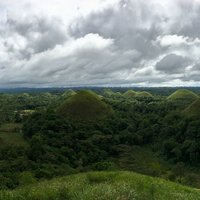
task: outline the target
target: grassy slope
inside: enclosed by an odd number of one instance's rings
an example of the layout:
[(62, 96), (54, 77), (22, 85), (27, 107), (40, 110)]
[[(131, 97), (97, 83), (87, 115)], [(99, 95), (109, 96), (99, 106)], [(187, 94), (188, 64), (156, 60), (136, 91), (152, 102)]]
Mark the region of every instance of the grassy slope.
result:
[(7, 146), (11, 145), (20, 146), (26, 146), (27, 144), (22, 135), (22, 133), (20, 133), (21, 125), (22, 124), (12, 123), (7, 123), (9, 124), (4, 124), (0, 126), (0, 142), (1, 146)]
[(136, 96), (139, 97), (152, 97), (154, 96), (150, 93), (145, 91), (140, 91), (142, 92), (137, 92)]
[(76, 92), (74, 90), (70, 89), (66, 91), (62, 94), (62, 98), (63, 97), (67, 98), (72, 96), (76, 94)]
[(127, 91), (122, 95), (127, 98), (138, 97), (152, 97), (154, 96), (150, 93), (145, 91), (141, 91), (137, 92), (133, 90), (129, 90)]
[(138, 92), (136, 92), (133, 90), (129, 90), (127, 91), (122, 95), (127, 98), (135, 97), (137, 93)]
[(194, 100), (198, 98), (199, 98), (199, 96), (193, 92), (189, 90), (185, 89), (180, 89), (171, 94), (168, 98), (169, 100), (182, 99), (189, 99)]
[(200, 99), (199, 99), (195, 101), (184, 110), (184, 113), (189, 116), (198, 115), (200, 114)]
[(61, 116), (66, 117), (70, 117), (73, 119), (88, 119), (90, 120), (102, 118), (112, 113), (112, 108), (102, 101), (95, 93), (88, 91), (80, 91), (64, 102), (65, 103), (58, 108), (58, 112)]
[(18, 200), (16, 199), (25, 200), (77, 200), (135, 200), (194, 200), (200, 200), (200, 190), (194, 189), (177, 184), (157, 178), (153, 178), (148, 176), (141, 175), (136, 173), (129, 172), (123, 171), (125, 172), (93, 172), (74, 175), (42, 182), (38, 184), (11, 191), (0, 191), (0, 200)]

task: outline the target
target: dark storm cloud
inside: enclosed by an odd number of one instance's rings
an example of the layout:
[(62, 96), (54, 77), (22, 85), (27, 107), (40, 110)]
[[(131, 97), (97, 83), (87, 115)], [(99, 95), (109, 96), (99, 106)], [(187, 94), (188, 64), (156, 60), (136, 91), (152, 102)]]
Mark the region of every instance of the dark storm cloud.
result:
[(181, 55), (172, 54), (168, 54), (170, 55), (167, 55), (158, 62), (155, 67), (157, 70), (168, 74), (174, 74), (183, 73), (190, 62), (190, 60), (188, 58), (180, 56)]
[[(57, 45), (61, 44), (65, 42), (67, 38), (67, 34), (64, 26), (61, 21), (53, 17), (49, 19), (48, 18), (33, 16), (27, 19), (25, 18), (13, 19), (8, 16), (7, 25), (8, 30), (18, 34), (25, 38), (26, 39), (28, 43), (26, 49), (28, 48), (32, 49), (33, 53), (37, 53), (45, 51), (53, 48)], [(22, 53), (27, 54), (26, 50), (23, 52), (22, 50)], [(12, 48), (9, 49), (12, 50)]]

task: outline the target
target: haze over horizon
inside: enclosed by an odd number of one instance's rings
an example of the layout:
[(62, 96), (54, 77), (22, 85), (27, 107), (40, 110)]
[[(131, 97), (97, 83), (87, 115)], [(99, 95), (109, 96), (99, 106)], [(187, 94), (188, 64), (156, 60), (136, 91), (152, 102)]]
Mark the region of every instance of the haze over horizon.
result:
[(200, 0), (151, 0), (147, 1), (143, 0), (75, 0), (71, 1), (55, 0), (0, 0), (0, 87), (51, 87), (74, 86), (150, 86), (200, 86)]

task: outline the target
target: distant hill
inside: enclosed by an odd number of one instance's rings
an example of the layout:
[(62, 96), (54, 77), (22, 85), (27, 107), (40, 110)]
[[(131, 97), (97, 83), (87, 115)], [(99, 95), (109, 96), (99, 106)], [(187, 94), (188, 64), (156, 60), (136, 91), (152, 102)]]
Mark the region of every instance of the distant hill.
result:
[(152, 97), (154, 96), (150, 93), (145, 91), (139, 91), (137, 92), (133, 90), (129, 90), (127, 91), (122, 95), (127, 98), (140, 97)]
[(115, 94), (111, 89), (103, 89), (103, 95), (107, 97), (111, 96)]
[(200, 99), (198, 99), (196, 100), (184, 110), (184, 114), (189, 115), (187, 116), (192, 116), (199, 115), (200, 117)]
[(176, 91), (170, 95), (167, 99), (170, 100), (176, 100), (178, 99), (185, 100), (183, 99), (188, 100), (194, 100), (200, 97), (195, 93), (189, 90), (185, 89), (180, 89)]
[(72, 96), (76, 94), (76, 92), (74, 90), (70, 89), (66, 91), (62, 94), (62, 97), (67, 98)]
[(136, 97), (152, 97), (154, 96), (150, 93), (145, 91), (140, 91), (142, 92), (137, 92), (136, 95)]
[(114, 95), (119, 97), (123, 95), (119, 92), (116, 92)]
[(135, 97), (137, 93), (133, 90), (130, 90), (126, 91), (123, 95), (124, 97), (129, 98)]
[(161, 179), (142, 175), (136, 173), (123, 171), (117, 171), (113, 172), (93, 172), (77, 174), (51, 180), (41, 182), (37, 184), (29, 185), (22, 187), (22, 188), (10, 191), (0, 191), (0, 200), (14, 200), (18, 199), (23, 200), (32, 200), (36, 199), (41, 200), (54, 199), (63, 200), (61, 199), (78, 200), (82, 199), (85, 200), (97, 200), (95, 199), (104, 200), (149, 200), (200, 200), (200, 192), (199, 190)]
[(73, 119), (82, 120), (88, 120), (101, 119), (113, 113), (113, 111), (111, 107), (102, 101), (100, 97), (95, 93), (91, 91), (87, 90), (83, 90), (78, 92), (74, 95), (67, 99), (57, 110), (58, 114), (64, 117)]

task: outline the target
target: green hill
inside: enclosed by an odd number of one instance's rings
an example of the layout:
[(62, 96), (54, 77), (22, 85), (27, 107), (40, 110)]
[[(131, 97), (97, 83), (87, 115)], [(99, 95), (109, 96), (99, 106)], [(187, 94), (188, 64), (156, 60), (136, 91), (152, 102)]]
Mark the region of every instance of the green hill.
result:
[(137, 93), (133, 90), (130, 90), (126, 91), (123, 95), (124, 97), (129, 98), (135, 97)]
[(136, 97), (152, 97), (154, 96), (150, 93), (145, 91), (140, 91), (142, 92), (137, 92), (136, 95)]
[(81, 91), (67, 99), (57, 110), (58, 114), (64, 117), (73, 119), (78, 120), (90, 120), (101, 119), (109, 115), (113, 112), (112, 108), (101, 100), (101, 99), (98, 95), (91, 91), (85, 90)]
[(67, 98), (72, 96), (76, 94), (76, 92), (74, 90), (70, 89), (66, 91), (62, 94), (62, 97)]
[(119, 92), (117, 92), (116, 91), (115, 96), (119, 96), (119, 97), (123, 95)]
[(194, 100), (198, 98), (199, 98), (197, 94), (189, 90), (185, 89), (180, 89), (176, 91), (170, 95), (167, 99), (172, 100), (178, 100), (176, 99), (185, 100)]
[(49, 181), (45, 181), (38, 184), (26, 186), (19, 189), (14, 190), (10, 191), (0, 191), (0, 200), (48, 200), (52, 199), (63, 200), (121, 200), (190, 200), (200, 200), (200, 190), (194, 189), (184, 186), (161, 179), (142, 175), (135, 173), (123, 171), (124, 172), (115, 172), (94, 172), (78, 174), (55, 179)]
[(103, 91), (103, 95), (107, 97), (109, 97), (115, 94), (111, 89), (104, 89)]
[(189, 116), (193, 116), (200, 115), (200, 99), (198, 99), (196, 100), (184, 110), (184, 113)]

